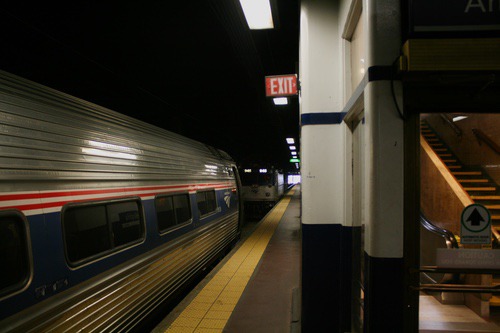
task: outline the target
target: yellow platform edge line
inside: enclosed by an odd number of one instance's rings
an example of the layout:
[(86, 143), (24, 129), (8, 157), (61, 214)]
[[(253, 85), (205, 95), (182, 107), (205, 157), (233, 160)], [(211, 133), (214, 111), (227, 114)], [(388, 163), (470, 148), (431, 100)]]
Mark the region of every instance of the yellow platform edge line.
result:
[(222, 332), (237, 303), (264, 253), (294, 194), (295, 190), (291, 189), (279, 203), (266, 215), (261, 223), (257, 228), (244, 242), (225, 264), (165, 331), (177, 333), (184, 332), (199, 332), (203, 331)]

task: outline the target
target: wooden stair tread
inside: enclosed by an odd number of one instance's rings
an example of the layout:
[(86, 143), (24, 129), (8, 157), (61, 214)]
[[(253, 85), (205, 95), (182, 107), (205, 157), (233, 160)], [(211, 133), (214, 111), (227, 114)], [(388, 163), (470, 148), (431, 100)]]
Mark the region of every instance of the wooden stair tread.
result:
[(500, 209), (500, 205), (485, 205), (486, 208), (490, 210), (496, 209)]
[(490, 300), (490, 306), (492, 306), (496, 307), (500, 306), (500, 296), (497, 296), (493, 295)]
[(448, 159), (446, 160), (442, 160), (442, 162), (447, 163), (455, 163), (458, 161), (455, 159)]
[(494, 187), (465, 187), (464, 189), (467, 191), (496, 191), (496, 188)]
[(483, 200), (500, 200), (500, 196), (498, 195), (486, 196), (478, 195), (474, 195), (470, 197), (472, 198), (470, 199)]
[(460, 165), (449, 165), (451, 166), (446, 166), (450, 169), (459, 169), (463, 167)]
[(443, 157), (451, 157), (452, 155), (453, 154), (445, 153), (446, 154), (440, 153), (442, 154), (438, 154), (438, 156)]
[(486, 179), (459, 179), (461, 180), (457, 180), (461, 183), (486, 183), (489, 181)]
[(433, 150), (438, 151), (447, 151), (447, 148), (436, 148)]
[(479, 171), (459, 171), (455, 172), (452, 172), (453, 175), (481, 175), (481, 172)]

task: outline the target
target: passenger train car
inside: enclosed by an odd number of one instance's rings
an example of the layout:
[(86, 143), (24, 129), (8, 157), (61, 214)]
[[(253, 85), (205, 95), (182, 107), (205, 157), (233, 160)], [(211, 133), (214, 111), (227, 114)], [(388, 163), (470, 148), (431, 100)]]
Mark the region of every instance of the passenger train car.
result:
[(240, 169), (241, 180), (242, 184), (242, 199), (244, 203), (245, 214), (248, 216), (258, 216), (266, 212), (278, 202), (284, 194), (286, 186), (283, 173), (274, 168), (251, 166), (253, 167)]
[(144, 318), (173, 295), (189, 280), (228, 250), (237, 241), (240, 232), (239, 181), (237, 169), (230, 156), (222, 151), (7, 73), (0, 73), (0, 332), (130, 331)]

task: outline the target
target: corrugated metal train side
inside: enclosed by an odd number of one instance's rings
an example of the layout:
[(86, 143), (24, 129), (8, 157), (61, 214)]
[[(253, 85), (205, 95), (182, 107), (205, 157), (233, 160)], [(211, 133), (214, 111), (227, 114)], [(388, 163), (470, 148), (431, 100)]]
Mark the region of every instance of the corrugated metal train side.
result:
[(0, 331), (128, 331), (239, 238), (240, 229), (239, 183), (237, 170), (231, 158), (224, 152), (96, 105), (1, 71), (0, 74), (0, 227), (4, 236), (0, 246), (2, 271), (13, 270), (12, 274), (0, 281)]

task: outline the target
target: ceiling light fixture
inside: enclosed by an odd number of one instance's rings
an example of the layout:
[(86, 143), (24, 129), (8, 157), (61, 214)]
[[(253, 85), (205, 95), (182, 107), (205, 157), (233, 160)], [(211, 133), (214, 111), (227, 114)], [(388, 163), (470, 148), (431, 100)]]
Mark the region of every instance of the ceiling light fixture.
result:
[(288, 105), (288, 99), (285, 97), (276, 97), (278, 98), (273, 98), (273, 101), (275, 105)]
[(295, 142), (293, 138), (286, 138), (287, 143), (290, 144), (294, 144)]
[(467, 116), (455, 116), (457, 117), (453, 117), (453, 122), (456, 122), (467, 118)]
[(252, 30), (273, 29), (274, 27), (271, 10), (271, 6), (269, 0), (239, 0), (241, 5), (247, 22), (250, 29)]
[(296, 150), (296, 147), (294, 146), (289, 146), (289, 149), (292, 150)]

